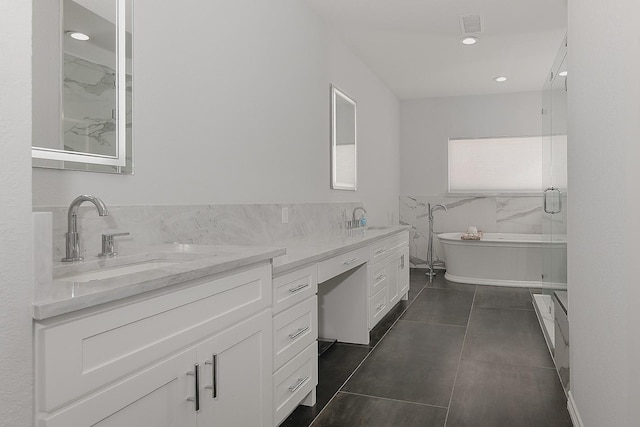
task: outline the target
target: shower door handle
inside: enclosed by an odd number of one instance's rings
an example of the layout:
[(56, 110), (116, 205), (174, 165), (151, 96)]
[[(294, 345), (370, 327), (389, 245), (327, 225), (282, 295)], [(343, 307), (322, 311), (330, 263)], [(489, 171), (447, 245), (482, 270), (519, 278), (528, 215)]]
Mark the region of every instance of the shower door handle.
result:
[[(554, 187), (550, 187), (545, 189), (543, 195), (543, 204), (544, 212), (550, 214), (556, 214), (562, 212), (562, 202), (561, 198), (562, 194), (560, 190)], [(557, 192), (558, 200), (558, 210), (548, 209), (548, 205), (547, 201), (548, 199), (549, 193), (554, 193)]]

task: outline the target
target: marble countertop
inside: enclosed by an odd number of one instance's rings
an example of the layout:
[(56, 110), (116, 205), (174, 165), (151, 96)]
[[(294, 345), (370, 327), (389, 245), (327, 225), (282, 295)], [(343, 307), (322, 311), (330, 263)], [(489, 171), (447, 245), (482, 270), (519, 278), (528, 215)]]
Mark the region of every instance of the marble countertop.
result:
[(286, 253), (273, 259), (273, 277), (278, 276), (296, 268), (366, 246), (376, 241), (393, 235), (405, 230), (410, 230), (408, 226), (379, 227), (372, 227), (360, 230), (351, 230), (343, 235), (338, 236), (334, 235), (330, 235), (319, 238), (302, 239), (288, 242), (286, 244)]
[[(89, 260), (71, 264), (59, 262), (54, 264), (52, 281), (49, 285), (36, 287), (33, 307), (33, 318), (40, 320), (155, 290), (227, 271), (280, 256), (287, 251), (283, 248), (248, 246), (223, 246), (180, 244), (167, 244), (136, 249), (133, 253), (121, 253), (115, 258)], [(88, 281), (72, 280), (74, 276), (100, 269), (107, 269), (158, 261), (159, 267), (108, 278)]]
[[(33, 318), (41, 320), (175, 285), (183, 282), (217, 274), (262, 261), (273, 259), (273, 275), (277, 276), (294, 269), (363, 247), (407, 229), (406, 225), (349, 231), (341, 235), (326, 235), (288, 241), (272, 247), (219, 245), (169, 244), (134, 249), (131, 253), (120, 253), (116, 258), (87, 260), (77, 263), (69, 264), (58, 262), (54, 264), (52, 283), (37, 287), (33, 305)], [(84, 273), (142, 263), (155, 263), (154, 268), (91, 281), (73, 278)]]

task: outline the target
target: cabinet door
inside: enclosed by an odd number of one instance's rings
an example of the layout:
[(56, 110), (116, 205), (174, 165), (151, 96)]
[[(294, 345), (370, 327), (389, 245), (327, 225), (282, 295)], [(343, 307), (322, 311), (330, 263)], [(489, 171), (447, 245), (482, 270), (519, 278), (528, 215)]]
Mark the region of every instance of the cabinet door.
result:
[(388, 286), (388, 292), (389, 310), (394, 306), (399, 299), (401, 294), (399, 293), (400, 287), (401, 282), (400, 281), (399, 274), (401, 266), (401, 259), (397, 250), (387, 259), (389, 275)]
[(267, 310), (210, 338), (197, 346), (198, 359), (201, 367), (200, 388), (200, 410), (197, 416), (197, 426), (234, 427), (270, 427), (272, 418), (272, 311)]
[(405, 246), (402, 250), (401, 255), (398, 261), (397, 269), (398, 293), (400, 298), (403, 298), (409, 289), (410, 279), (409, 254), (409, 247)]
[(192, 348), (158, 364), (77, 402), (52, 415), (39, 416), (36, 425), (50, 427), (136, 427), (143, 426), (166, 427), (187, 427), (196, 425), (196, 413), (194, 403), (186, 399), (195, 395), (195, 377), (187, 373), (193, 371), (196, 360), (196, 350)]

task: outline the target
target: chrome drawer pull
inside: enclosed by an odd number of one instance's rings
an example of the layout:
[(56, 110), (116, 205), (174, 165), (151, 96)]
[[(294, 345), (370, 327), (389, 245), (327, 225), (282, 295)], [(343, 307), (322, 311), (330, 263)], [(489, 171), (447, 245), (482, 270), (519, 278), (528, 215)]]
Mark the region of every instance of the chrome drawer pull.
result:
[(210, 365), (212, 365), (212, 384), (210, 385), (205, 386), (204, 388), (208, 390), (212, 390), (212, 398), (217, 398), (217, 354), (213, 353), (212, 356), (212, 360), (210, 361), (206, 360), (205, 364)]
[(344, 265), (350, 265), (358, 261), (360, 259), (356, 258), (353, 258), (353, 259), (346, 261), (343, 262)]
[(387, 276), (384, 274), (380, 274), (382, 275), (377, 276), (375, 280), (378, 281), (379, 281), (385, 278)]
[(378, 312), (382, 310), (387, 305), (383, 303), (383, 304), (378, 305), (376, 308), (376, 312)]
[(188, 370), (187, 375), (194, 376), (195, 378), (195, 397), (187, 397), (186, 401), (194, 402), (195, 404), (195, 411), (198, 412), (200, 408), (199, 389), (199, 364), (195, 364), (194, 367), (194, 371), (189, 371)]
[(289, 292), (294, 293), (299, 291), (310, 286), (310, 283), (304, 283), (293, 288), (289, 288)]
[(380, 249), (374, 253), (377, 255), (378, 255), (382, 254), (386, 252), (386, 249)]
[(291, 334), (289, 334), (289, 336), (291, 339), (295, 339), (297, 337), (310, 329), (310, 327), (308, 326), (304, 328), (300, 328), (295, 332)]
[(290, 386), (289, 389), (289, 390), (291, 393), (295, 393), (299, 388), (309, 380), (309, 376), (308, 376), (304, 378), (299, 378), (294, 386)]

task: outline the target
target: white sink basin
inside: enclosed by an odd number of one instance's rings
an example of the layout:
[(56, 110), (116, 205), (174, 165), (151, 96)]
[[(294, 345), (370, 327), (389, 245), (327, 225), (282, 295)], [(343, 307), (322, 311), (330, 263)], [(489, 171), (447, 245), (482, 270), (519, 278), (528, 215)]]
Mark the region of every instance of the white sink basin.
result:
[(169, 260), (150, 260), (152, 261), (143, 262), (108, 268), (104, 268), (94, 271), (79, 273), (67, 276), (60, 277), (56, 280), (64, 281), (85, 282), (95, 280), (99, 280), (116, 277), (133, 273), (155, 269), (178, 264), (180, 262)]
[(109, 279), (136, 273), (163, 268), (197, 260), (211, 255), (180, 253), (148, 253), (138, 255), (118, 257), (67, 266), (63, 266), (58, 271), (54, 271), (54, 281), (82, 283), (98, 280)]

